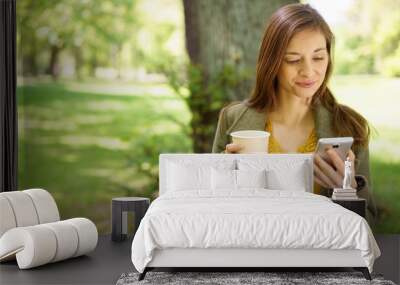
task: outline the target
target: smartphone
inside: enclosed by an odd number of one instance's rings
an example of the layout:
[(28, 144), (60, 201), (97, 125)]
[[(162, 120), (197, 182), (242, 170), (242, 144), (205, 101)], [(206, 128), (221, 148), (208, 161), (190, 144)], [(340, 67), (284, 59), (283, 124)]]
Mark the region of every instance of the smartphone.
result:
[(324, 159), (329, 162), (330, 162), (330, 158), (326, 152), (327, 149), (333, 148), (338, 154), (340, 158), (344, 161), (346, 160), (349, 149), (350, 150), (353, 143), (353, 137), (337, 137), (333, 138), (320, 138), (317, 145), (316, 152), (317, 153)]

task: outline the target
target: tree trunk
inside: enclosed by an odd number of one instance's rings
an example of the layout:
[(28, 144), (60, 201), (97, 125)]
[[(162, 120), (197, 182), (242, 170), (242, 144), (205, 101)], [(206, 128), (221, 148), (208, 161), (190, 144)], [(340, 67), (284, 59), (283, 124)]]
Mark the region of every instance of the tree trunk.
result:
[(31, 51), (28, 58), (28, 61), (31, 68), (31, 72), (32, 76), (37, 76), (38, 74), (38, 70), (37, 61), (36, 59), (38, 54), (37, 43), (36, 37), (32, 37), (31, 47)]
[(95, 77), (96, 73), (96, 69), (98, 66), (98, 62), (97, 53), (95, 49), (92, 50), (89, 61), (89, 74), (91, 77)]
[(82, 79), (82, 68), (83, 64), (82, 51), (82, 47), (75, 46), (74, 48), (73, 46), (73, 53), (75, 64), (75, 77), (78, 81)]
[(118, 43), (117, 48), (116, 58), (117, 58), (116, 62), (117, 62), (116, 68), (117, 72), (117, 78), (120, 79), (122, 78), (122, 43)]
[(50, 74), (55, 81), (58, 77), (59, 73), (58, 67), (59, 68), (58, 64), (59, 56), (61, 49), (62, 48), (56, 45), (52, 45), (50, 48), (50, 58), (48, 67), (47, 74)]
[[(22, 76), (38, 76), (37, 53), (38, 55), (37, 40), (33, 31), (30, 30), (22, 33), (20, 40), (19, 48), (19, 52), (22, 58)], [(29, 45), (24, 45), (21, 43), (29, 43)]]
[[(213, 110), (210, 106), (217, 100), (221, 100), (223, 104), (237, 100), (242, 100), (248, 97), (255, 81), (256, 63), (259, 49), (266, 24), (271, 14), (278, 8), (284, 5), (299, 2), (294, 0), (234, 0), (183, 0), (185, 23), (186, 47), (191, 63), (199, 67), (201, 74), (201, 88), (194, 91), (191, 95), (188, 104), (193, 116), (191, 123), (194, 152), (211, 152), (213, 138), (220, 108)], [(213, 84), (227, 66), (231, 66), (233, 74), (242, 79), (230, 88), (224, 88), (222, 92), (223, 99), (217, 97), (217, 92), (211, 90), (205, 91)], [(199, 104), (195, 99), (202, 100), (206, 104)]]

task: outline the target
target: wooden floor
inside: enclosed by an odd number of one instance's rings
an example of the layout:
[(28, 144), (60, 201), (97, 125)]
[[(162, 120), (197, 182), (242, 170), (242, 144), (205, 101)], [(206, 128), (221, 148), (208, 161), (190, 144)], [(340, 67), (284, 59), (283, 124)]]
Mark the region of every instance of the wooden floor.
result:
[[(121, 274), (125, 272), (133, 272), (134, 268), (131, 262), (130, 253), (131, 239), (120, 243), (111, 242), (110, 236), (100, 236), (98, 245), (95, 251), (88, 255), (72, 259), (27, 270), (19, 270), (15, 261), (0, 264), (0, 285), (17, 284), (115, 284)], [(392, 280), (398, 285), (400, 281), (400, 235), (377, 235), (376, 239), (382, 252), (382, 256), (376, 260), (374, 268), (374, 273), (380, 273), (384, 275), (385, 279)], [(315, 271), (312, 269), (307, 269), (307, 271)], [(344, 270), (338, 268), (338, 272)], [(334, 270), (333, 268), (328, 271)]]

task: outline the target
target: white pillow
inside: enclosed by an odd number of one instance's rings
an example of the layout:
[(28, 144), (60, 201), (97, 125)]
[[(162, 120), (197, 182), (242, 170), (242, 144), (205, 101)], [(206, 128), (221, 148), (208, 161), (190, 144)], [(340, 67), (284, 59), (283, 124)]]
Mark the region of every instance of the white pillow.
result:
[(184, 165), (170, 162), (168, 166), (168, 191), (176, 191), (195, 190), (199, 190), (203, 189), (207, 190), (211, 189), (211, 168), (206, 166)]
[(237, 190), (243, 188), (266, 188), (266, 170), (228, 170), (218, 169), (212, 168), (212, 180), (212, 189), (217, 191), (226, 190)]
[(236, 179), (236, 170), (226, 169), (220, 169), (212, 168), (211, 173), (212, 189), (215, 190), (223, 189), (228, 190), (236, 190), (237, 186)]
[(178, 191), (193, 190), (210, 191), (212, 190), (211, 183), (211, 170), (212, 168), (228, 170), (228, 169), (235, 170), (236, 161), (232, 159), (226, 159), (222, 158), (218, 159), (212, 158), (184, 157), (186, 158), (177, 158), (167, 161), (166, 166), (166, 187), (167, 191)]
[(308, 184), (308, 176), (304, 168), (307, 165), (301, 164), (293, 166), (289, 171), (285, 171), (280, 169), (273, 169), (267, 170), (266, 174), (267, 186), (268, 189), (277, 190), (301, 191), (306, 192), (306, 187)]
[(267, 188), (267, 180), (265, 168), (261, 170), (236, 170), (237, 178), (237, 187), (240, 188)]
[(291, 158), (277, 157), (269, 157), (265, 158), (244, 158), (238, 159), (238, 169), (243, 170), (259, 170), (264, 169), (267, 171), (266, 175), (267, 187), (268, 189), (283, 190), (290, 190), (309, 191), (306, 189), (312, 189), (312, 182), (309, 178), (312, 172), (307, 162), (304, 158), (290, 157)]

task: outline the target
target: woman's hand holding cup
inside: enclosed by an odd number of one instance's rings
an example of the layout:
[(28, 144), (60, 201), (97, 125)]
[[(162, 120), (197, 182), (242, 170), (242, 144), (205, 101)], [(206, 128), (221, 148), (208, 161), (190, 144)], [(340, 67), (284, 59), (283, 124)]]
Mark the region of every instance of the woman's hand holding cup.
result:
[(229, 143), (231, 144), (227, 144), (225, 149), (225, 153), (231, 153), (229, 154), (235, 153), (239, 153), (239, 152), (242, 148), (242, 146), (238, 144), (234, 143)]

